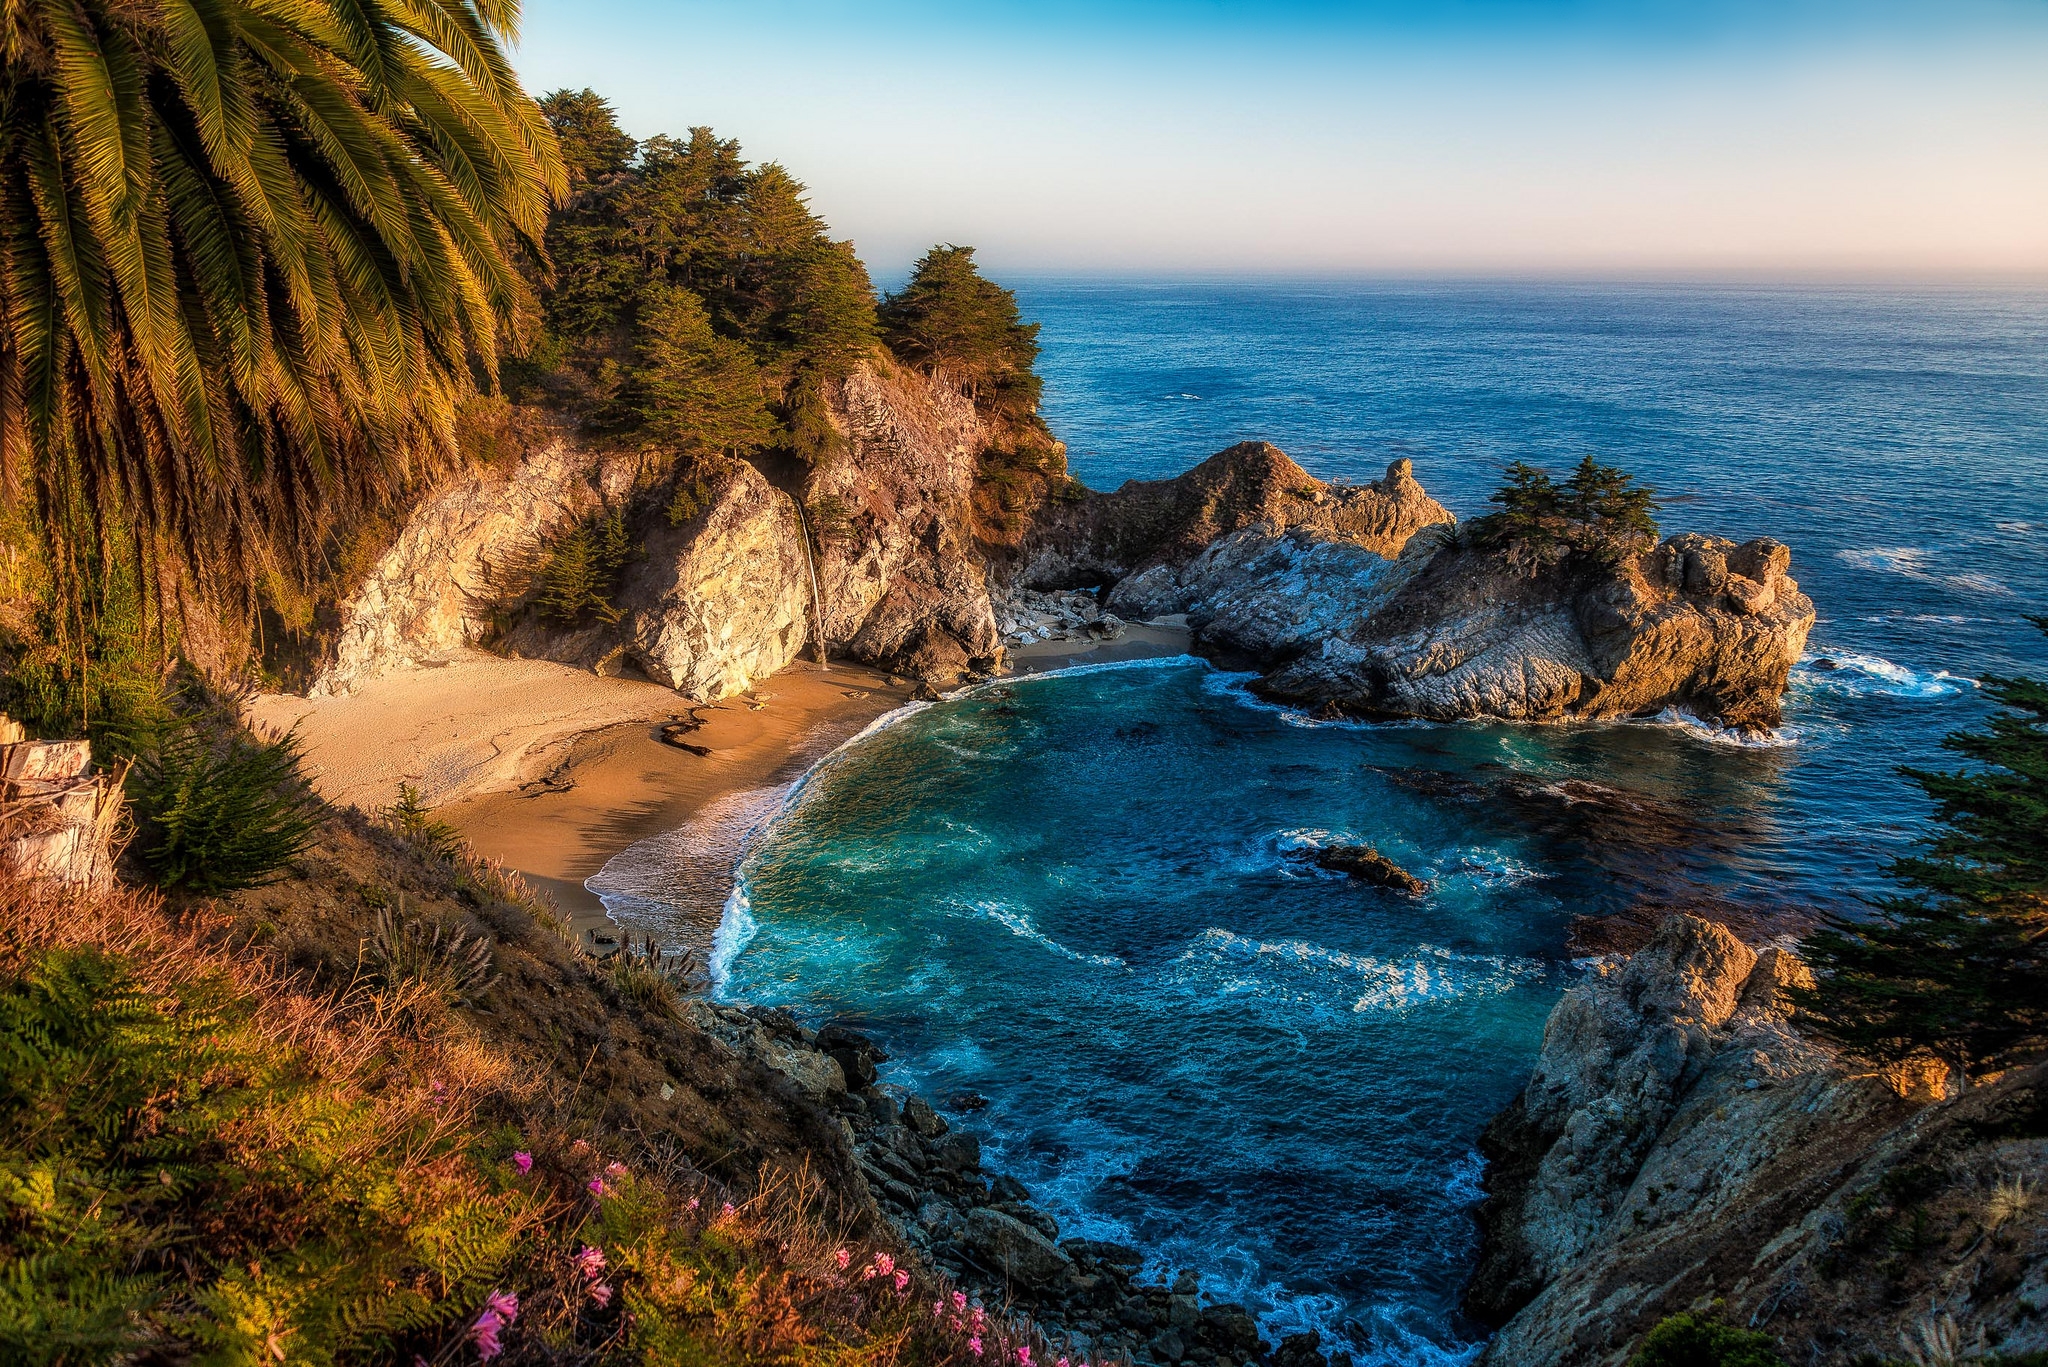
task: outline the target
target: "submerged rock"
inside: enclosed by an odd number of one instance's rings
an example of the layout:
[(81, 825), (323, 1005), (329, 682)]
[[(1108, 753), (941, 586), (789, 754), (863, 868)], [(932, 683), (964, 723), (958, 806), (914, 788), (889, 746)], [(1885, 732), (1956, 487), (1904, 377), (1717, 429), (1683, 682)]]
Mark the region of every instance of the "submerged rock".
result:
[(1318, 849), (1308, 856), (1311, 862), (1323, 869), (1346, 874), (1371, 885), (1419, 895), (1427, 891), (1428, 884), (1400, 867), (1370, 846), (1362, 845), (1337, 845)]

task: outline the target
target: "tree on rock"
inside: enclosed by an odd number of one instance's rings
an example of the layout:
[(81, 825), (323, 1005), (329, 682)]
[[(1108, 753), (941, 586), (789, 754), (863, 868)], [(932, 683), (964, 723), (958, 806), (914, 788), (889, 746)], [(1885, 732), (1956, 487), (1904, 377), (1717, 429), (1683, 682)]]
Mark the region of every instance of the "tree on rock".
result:
[(1503, 551), (1516, 565), (1537, 570), (1578, 556), (1613, 561), (1651, 548), (1658, 535), (1653, 491), (1635, 484), (1632, 476), (1618, 467), (1600, 465), (1588, 454), (1561, 486), (1546, 471), (1521, 460), (1508, 466), (1502, 487), (1489, 497), (1499, 511), (1474, 520), (1471, 531), (1476, 544)]
[[(1859, 1055), (1883, 1063), (1931, 1053), (1970, 1075), (2048, 1052), (2048, 681), (1994, 676), (1983, 681), (1985, 692), (2005, 709), (1991, 718), (1986, 730), (1952, 733), (1942, 744), (1982, 767), (1957, 773), (1904, 770), (1935, 802), (1940, 829), (1923, 843), (1923, 853), (1894, 861), (1890, 874), (1915, 892), (1884, 898), (1869, 921), (1837, 917), (1808, 941), (1805, 952), (1818, 981), (1799, 1001), (1818, 1032)], [(2048, 617), (2034, 617), (2033, 624), (2048, 632)]]
[(896, 353), (910, 363), (932, 369), (959, 386), (981, 406), (1016, 420), (1035, 413), (1042, 385), (1032, 369), (1038, 356), (1038, 325), (1023, 323), (1014, 294), (982, 276), (973, 260), (973, 247), (935, 246), (917, 264), (906, 287), (886, 298), (879, 312), (885, 340)]
[(645, 431), (690, 453), (748, 454), (766, 444), (776, 429), (764, 400), (760, 373), (743, 343), (716, 334), (701, 300), (686, 289), (672, 286), (650, 292), (642, 304), (638, 362), (628, 389), (632, 403)]

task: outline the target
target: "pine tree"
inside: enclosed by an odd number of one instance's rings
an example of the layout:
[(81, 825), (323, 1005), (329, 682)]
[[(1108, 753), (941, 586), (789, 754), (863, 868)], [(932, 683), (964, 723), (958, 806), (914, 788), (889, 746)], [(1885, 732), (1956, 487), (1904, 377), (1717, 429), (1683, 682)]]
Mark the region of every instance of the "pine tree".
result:
[(886, 342), (906, 361), (932, 369), (956, 384), (979, 405), (1014, 419), (1035, 414), (1041, 385), (1033, 370), (1038, 354), (1038, 324), (1023, 324), (1014, 294), (981, 276), (973, 260), (974, 248), (939, 245), (918, 262), (904, 289), (886, 298), (879, 312)]
[(770, 443), (776, 428), (763, 399), (760, 373), (743, 344), (716, 334), (702, 302), (686, 288), (670, 287), (651, 296), (641, 311), (643, 334), (627, 398), (648, 435), (672, 443), (684, 454), (715, 453), (744, 456)]
[[(1994, 676), (1983, 681), (1985, 692), (2004, 708), (1983, 730), (1952, 733), (1943, 746), (1983, 767), (1954, 773), (1903, 769), (1934, 801), (1940, 829), (1923, 843), (1923, 853), (1893, 861), (1891, 876), (1916, 892), (1880, 898), (1876, 917), (1863, 921), (1838, 916), (1807, 942), (1805, 953), (1818, 981), (1799, 1003), (1819, 1033), (1878, 1063), (1930, 1052), (1960, 1069), (1965, 1077), (2048, 1051), (2048, 681)], [(2048, 632), (2048, 616), (2028, 619)]]
[(1561, 503), (1566, 516), (1591, 535), (1592, 548), (1612, 553), (1636, 552), (1654, 544), (1659, 528), (1654, 518), (1655, 500), (1651, 490), (1634, 486), (1631, 476), (1618, 467), (1599, 465), (1589, 453), (1582, 460), (1564, 487)]

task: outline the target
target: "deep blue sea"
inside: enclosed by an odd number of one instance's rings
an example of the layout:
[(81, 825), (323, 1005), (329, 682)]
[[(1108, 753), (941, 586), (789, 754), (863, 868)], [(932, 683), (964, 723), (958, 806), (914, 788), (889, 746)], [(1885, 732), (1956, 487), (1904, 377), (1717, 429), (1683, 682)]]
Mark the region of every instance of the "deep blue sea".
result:
[[(886, 1078), (934, 1097), (1073, 1231), (1138, 1244), (1160, 1271), (1198, 1267), (1210, 1291), (1252, 1303), (1274, 1333), (1312, 1325), (1372, 1363), (1460, 1363), (1477, 1348), (1455, 1305), (1472, 1256), (1477, 1132), (1525, 1079), (1547, 1011), (1576, 972), (1565, 945), (1571, 920), (1643, 905), (1844, 908), (1882, 886), (1882, 865), (1924, 829), (1926, 805), (1896, 767), (1944, 763), (1941, 734), (1985, 715), (1976, 681), (1988, 672), (2048, 669), (2048, 643), (2021, 615), (2048, 611), (2048, 293), (2007, 290), (1477, 284), (1042, 282), (1018, 290), (1042, 337), (1047, 417), (1090, 486), (1171, 475), (1235, 440), (1267, 438), (1322, 478), (1364, 481), (1406, 456), (1427, 490), (1469, 517), (1515, 458), (1564, 468), (1588, 451), (1657, 488), (1667, 529), (1782, 538), (1820, 616), (1776, 738), (1754, 745), (1681, 721), (1561, 727), (1314, 724), (1249, 698), (1240, 679), (1187, 659), (1005, 681), (902, 717), (833, 754), (753, 837), (717, 937), (720, 993), (862, 1023), (895, 1055)], [(1368, 841), (1433, 883), (1421, 899), (1370, 890), (1314, 872), (1298, 854), (1329, 840)], [(630, 917), (654, 929), (661, 909), (641, 900)]]

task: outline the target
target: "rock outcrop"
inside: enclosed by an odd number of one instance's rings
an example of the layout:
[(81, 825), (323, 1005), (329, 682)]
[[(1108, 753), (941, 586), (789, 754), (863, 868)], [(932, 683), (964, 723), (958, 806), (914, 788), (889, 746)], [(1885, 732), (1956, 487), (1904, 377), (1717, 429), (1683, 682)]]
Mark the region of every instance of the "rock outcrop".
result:
[(483, 640), (492, 630), (508, 563), (630, 488), (641, 463), (636, 457), (597, 455), (578, 442), (565, 424), (555, 423), (538, 443), (509, 465), (467, 466), (423, 499), (362, 581), (340, 606), (341, 628), (330, 659), (310, 690), (314, 696), (345, 694), (366, 680)]
[[(1445, 548), (1349, 620), (1322, 619), (1308, 632), (1321, 643), (1269, 673), (1261, 688), (1273, 698), (1361, 713), (1445, 720), (1480, 717), (1526, 720), (1627, 717), (1680, 708), (1715, 722), (1748, 730), (1777, 725), (1780, 699), (1816, 613), (1787, 572), (1791, 553), (1780, 543), (1760, 539), (1743, 545), (1688, 533), (1616, 565), (1586, 561), (1529, 575), (1495, 553), (1463, 546)], [(1239, 587), (1238, 597), (1294, 598), (1285, 582)]]
[(1223, 536), (1258, 525), (1277, 533), (1300, 529), (1392, 559), (1421, 526), (1452, 521), (1451, 514), (1421, 489), (1405, 460), (1394, 461), (1383, 480), (1363, 486), (1335, 486), (1316, 479), (1277, 448), (1265, 442), (1246, 442), (1220, 452), (1173, 480), (1128, 482), (1115, 491), (1047, 507), (1024, 538), (1006, 578), (1025, 587), (1041, 589), (1115, 585), (1125, 589), (1132, 616), (1184, 611), (1190, 591), (1176, 583), (1178, 572)]
[(921, 679), (950, 682), (966, 672), (991, 670), (1000, 658), (1001, 640), (990, 601), (988, 569), (974, 535), (974, 492), (980, 457), (990, 437), (972, 402), (955, 390), (913, 371), (878, 362), (862, 366), (832, 389), (830, 409), (847, 449), (820, 464), (805, 480), (802, 494), (816, 534), (824, 639), (831, 650)]
[(1567, 992), (1547, 1023), (1540, 1059), (1522, 1096), (1491, 1125), (1481, 1145), (1489, 1160), (1482, 1259), (1468, 1293), (1468, 1309), (1499, 1328), (1483, 1359), (1491, 1367), (1618, 1367), (1660, 1318), (1718, 1303), (1725, 1318), (1775, 1335), (1788, 1362), (1842, 1364), (1897, 1355), (1922, 1324), (1950, 1316), (1964, 1345), (1978, 1336), (2012, 1355), (2048, 1347), (2048, 1202), (1996, 1207), (1995, 1192), (2048, 1164), (2048, 1066), (2038, 1065), (1950, 1100), (1911, 1071), (1859, 1072), (1794, 1027), (1786, 988), (1811, 979), (1793, 954), (1778, 947), (1755, 952), (1719, 925), (1685, 916), (1668, 919), (1645, 948)]
[(717, 457), (695, 461), (690, 474), (704, 506), (679, 527), (659, 513), (641, 520), (640, 551), (624, 570), (611, 603), (618, 617), (565, 632), (530, 618), (507, 634), (501, 645), (512, 653), (582, 665), (608, 675), (629, 667), (689, 697), (709, 701), (741, 693), (795, 659), (807, 640), (811, 604), (801, 522), (794, 502), (747, 462)]
[(0, 867), (18, 874), (90, 888), (111, 886), (125, 807), (122, 785), (125, 763), (108, 772), (94, 770), (91, 743), (86, 740), (43, 742), (28, 739), (22, 725), (0, 713)]

